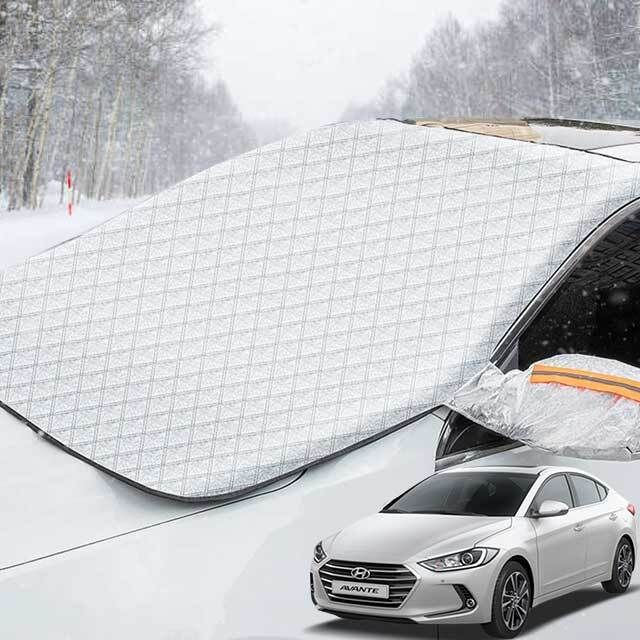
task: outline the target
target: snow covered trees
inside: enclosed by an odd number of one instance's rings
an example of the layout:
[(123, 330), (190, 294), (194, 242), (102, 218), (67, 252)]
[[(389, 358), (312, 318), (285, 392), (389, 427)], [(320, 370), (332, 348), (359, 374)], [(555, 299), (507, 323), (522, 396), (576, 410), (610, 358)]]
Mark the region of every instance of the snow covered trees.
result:
[(43, 182), (52, 178), (61, 179), (69, 168), (75, 177), (75, 198), (85, 195), (97, 198), (133, 196), (156, 191), (252, 145), (251, 134), (222, 84), (208, 85), (198, 74), (198, 54), (202, 40), (211, 30), (203, 26), (194, 0), (20, 0), (0, 0), (0, 201), (10, 208), (37, 207)]
[[(405, 79), (387, 84), (379, 97), (363, 107), (352, 107), (350, 112), (370, 115), (404, 117), (526, 116), (640, 120), (640, 3), (636, 0), (510, 0), (503, 2), (498, 18), (467, 29), (452, 17), (445, 20), (428, 34), (421, 49), (416, 55)], [(398, 99), (400, 85), (403, 89), (402, 99)], [(394, 100), (389, 100), (391, 86)]]

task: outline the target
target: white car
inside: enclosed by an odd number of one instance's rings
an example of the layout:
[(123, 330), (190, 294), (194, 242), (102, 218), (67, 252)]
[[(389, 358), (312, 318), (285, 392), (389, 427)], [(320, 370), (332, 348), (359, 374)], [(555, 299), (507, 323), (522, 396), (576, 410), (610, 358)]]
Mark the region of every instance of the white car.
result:
[(373, 618), (426, 624), (481, 623), (492, 636), (513, 638), (525, 627), (531, 607), (599, 581), (610, 594), (627, 591), (633, 573), (636, 544), (635, 507), (603, 482), (582, 471), (567, 467), (494, 467), (456, 468), (435, 474), (416, 485), (386, 506), (381, 512), (361, 520), (321, 542), (315, 548), (311, 571), (311, 598), (318, 609), (346, 618)]

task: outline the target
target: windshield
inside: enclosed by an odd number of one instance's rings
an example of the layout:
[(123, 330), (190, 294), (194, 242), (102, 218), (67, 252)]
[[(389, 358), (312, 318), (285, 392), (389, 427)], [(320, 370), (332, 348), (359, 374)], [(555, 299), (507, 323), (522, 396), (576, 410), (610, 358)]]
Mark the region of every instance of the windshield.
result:
[(514, 516), (536, 479), (537, 475), (502, 472), (478, 472), (474, 471), (439, 474), (430, 477), (410, 489), (387, 506), (383, 511), (389, 513), (419, 513), (456, 515)]

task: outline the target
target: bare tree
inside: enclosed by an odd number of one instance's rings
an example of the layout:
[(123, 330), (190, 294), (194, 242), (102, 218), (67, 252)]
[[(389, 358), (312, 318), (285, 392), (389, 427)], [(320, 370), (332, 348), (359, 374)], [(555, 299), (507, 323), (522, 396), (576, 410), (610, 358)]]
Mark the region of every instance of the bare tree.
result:
[(200, 76), (199, 50), (205, 37), (216, 34), (202, 24), (195, 0), (25, 0), (0, 0), (0, 192), (8, 193), (10, 208), (36, 207), (43, 184), (54, 178), (62, 178), (68, 168), (74, 172), (76, 199), (83, 193), (91, 197), (135, 196), (167, 186), (223, 158), (246, 149), (252, 143), (252, 135), (222, 84), (207, 84)]
[[(497, 19), (464, 29), (454, 18), (448, 18), (427, 34), (423, 45), (411, 64), (404, 87), (406, 98), (401, 104), (381, 101), (379, 96), (355, 110), (361, 114), (399, 117), (532, 116), (638, 120), (640, 111), (640, 1), (632, 0), (511, 0), (503, 2)], [(355, 111), (351, 107), (345, 115)]]

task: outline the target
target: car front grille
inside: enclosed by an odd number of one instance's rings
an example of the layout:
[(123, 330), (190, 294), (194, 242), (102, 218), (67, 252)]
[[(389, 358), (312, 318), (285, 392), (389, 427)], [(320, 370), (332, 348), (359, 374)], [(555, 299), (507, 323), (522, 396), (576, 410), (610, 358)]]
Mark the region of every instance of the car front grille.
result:
[[(356, 605), (360, 605), (391, 609), (399, 608), (404, 602), (415, 585), (417, 580), (413, 572), (403, 565), (367, 563), (337, 560), (328, 560), (319, 571), (321, 580), (328, 597), (332, 602)], [(339, 580), (358, 583), (363, 585), (370, 584), (381, 584), (389, 586), (389, 599), (383, 599), (337, 595), (333, 594), (331, 589), (333, 580)], [(350, 572), (357, 568), (363, 568), (370, 572), (369, 578), (362, 580), (355, 579)]]

